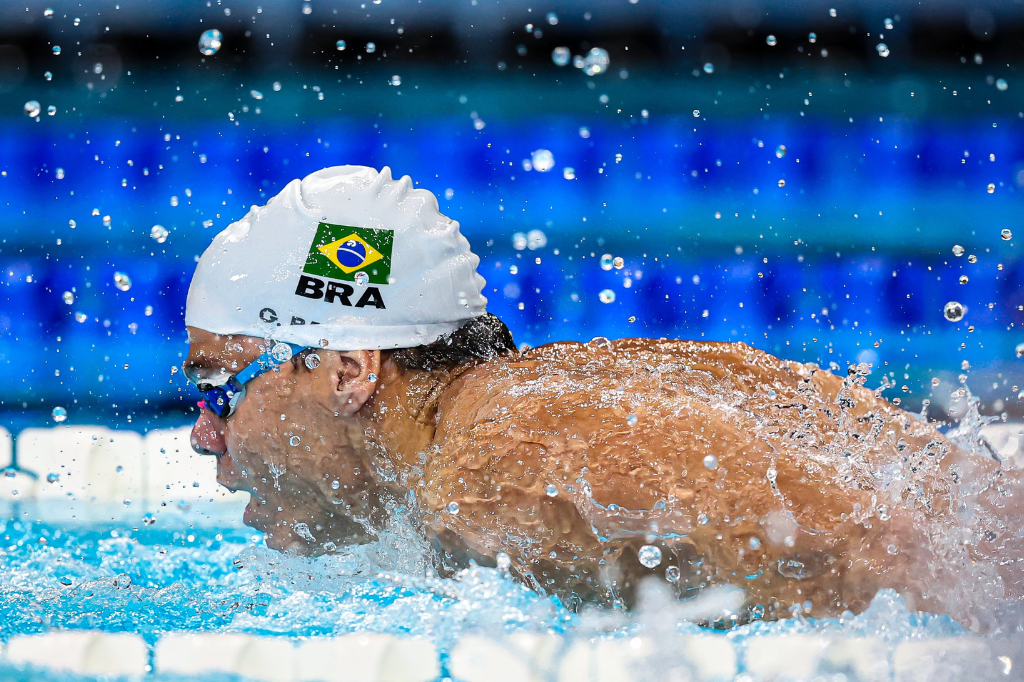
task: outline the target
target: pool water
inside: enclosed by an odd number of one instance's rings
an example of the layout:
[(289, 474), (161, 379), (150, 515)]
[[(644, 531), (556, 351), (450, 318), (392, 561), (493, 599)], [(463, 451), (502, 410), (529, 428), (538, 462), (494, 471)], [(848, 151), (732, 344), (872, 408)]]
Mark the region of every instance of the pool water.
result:
[[(519, 632), (562, 634), (569, 639), (598, 637), (663, 637), (677, 633), (713, 633), (688, 621), (710, 608), (713, 612), (715, 595), (705, 595), (703, 606), (665, 599), (652, 583), (634, 612), (595, 610), (574, 615), (554, 600), (528, 590), (497, 569), (472, 567), (451, 580), (435, 577), (429, 547), (408, 524), (396, 522), (372, 544), (340, 548), (335, 553), (313, 559), (282, 555), (265, 547), (261, 535), (236, 524), (197, 513), (155, 515), (152, 525), (136, 525), (122, 513), (109, 524), (64, 525), (33, 521), (31, 510), (12, 508), (0, 525), (0, 592), (0, 620), (3, 638), (60, 629), (137, 633), (152, 645), (162, 634), (173, 631), (238, 632), (267, 636), (310, 637), (370, 632), (426, 637), (445, 655), (462, 635), (483, 633), (492, 638)], [(892, 648), (908, 640), (972, 636), (947, 616), (911, 613), (896, 593), (882, 590), (865, 613), (824, 620), (796, 618), (775, 622), (757, 622), (715, 634), (740, 646), (752, 637), (798, 633), (881, 638)], [(667, 679), (664, 666), (650, 664), (636, 679)], [(26, 679), (24, 670), (7, 664), (0, 668), (0, 677)], [(1011, 626), (987, 637), (997, 644), (1009, 634)], [(207, 679), (226, 679), (222, 672)]]

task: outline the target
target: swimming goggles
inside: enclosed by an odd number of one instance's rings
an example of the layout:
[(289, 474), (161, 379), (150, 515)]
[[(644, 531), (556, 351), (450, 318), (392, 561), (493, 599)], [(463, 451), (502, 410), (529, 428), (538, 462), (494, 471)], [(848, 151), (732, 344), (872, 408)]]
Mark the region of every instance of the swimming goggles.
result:
[(230, 377), (223, 384), (213, 385), (206, 381), (196, 383), (196, 387), (204, 399), (198, 402), (200, 408), (208, 409), (223, 420), (234, 413), (245, 394), (245, 384), (264, 373), (288, 361), (295, 355), (302, 351), (305, 347), (283, 342), (271, 342), (273, 345), (239, 373)]

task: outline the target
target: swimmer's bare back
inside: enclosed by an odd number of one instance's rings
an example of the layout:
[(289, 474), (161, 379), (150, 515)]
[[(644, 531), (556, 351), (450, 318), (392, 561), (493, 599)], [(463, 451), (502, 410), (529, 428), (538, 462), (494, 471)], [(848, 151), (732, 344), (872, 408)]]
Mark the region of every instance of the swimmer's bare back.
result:
[[(854, 376), (844, 380), (814, 366), (783, 361), (743, 344), (628, 339), (601, 343), (556, 343), (476, 366), (451, 384), (437, 403), (436, 429), (417, 491), (429, 533), (450, 551), (490, 563), (501, 551), (509, 555), (514, 574), (573, 605), (583, 602), (632, 603), (639, 578), (649, 575), (666, 576), (684, 598), (712, 585), (731, 584), (746, 590), (746, 608), (741, 617), (776, 617), (797, 611), (817, 617), (864, 609), (880, 587), (897, 588), (912, 608), (951, 613), (979, 600), (971, 570), (999, 583), (995, 569), (980, 567), (978, 543), (965, 542), (957, 517), (961, 479), (992, 475), (996, 464), (959, 452), (934, 428), (864, 389)], [(644, 544), (659, 548), (661, 560), (649, 549), (646, 567), (637, 556)]]

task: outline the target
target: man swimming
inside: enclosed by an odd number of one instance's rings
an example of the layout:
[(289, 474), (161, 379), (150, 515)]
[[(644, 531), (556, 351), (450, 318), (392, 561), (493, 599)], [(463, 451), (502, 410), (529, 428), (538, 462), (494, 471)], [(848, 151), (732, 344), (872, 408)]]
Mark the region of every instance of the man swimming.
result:
[(737, 620), (800, 613), (819, 616), (862, 610), (880, 588), (896, 588), (914, 609), (949, 613), (969, 623), (978, 608), (1020, 591), (1020, 479), (993, 460), (957, 448), (935, 429), (863, 388), (866, 366), (841, 379), (812, 365), (783, 361), (744, 344), (634, 339), (551, 344), (519, 353), (505, 325), (486, 312), (477, 258), (453, 221), (440, 215), (434, 195), (369, 167), (328, 168), (289, 184), (278, 196), (221, 232), (200, 259), (185, 311), (191, 347), (183, 371), (205, 396), (192, 435), (194, 449), (217, 457), (219, 483), (252, 494), (244, 522), (264, 532), (269, 547), (317, 555), (339, 544), (370, 541), (388, 521), (390, 509), (405, 504), (436, 549), (442, 575), (471, 562), (505, 566), (535, 590), (556, 594), (571, 608), (583, 603), (632, 604), (640, 578), (660, 575), (684, 599), (714, 585), (735, 585), (746, 592)]

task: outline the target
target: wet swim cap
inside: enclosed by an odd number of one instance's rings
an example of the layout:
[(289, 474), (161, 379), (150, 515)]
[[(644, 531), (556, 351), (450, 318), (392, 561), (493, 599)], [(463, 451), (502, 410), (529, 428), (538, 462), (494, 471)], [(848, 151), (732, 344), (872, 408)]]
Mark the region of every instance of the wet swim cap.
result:
[(408, 175), (394, 181), (387, 166), (380, 172), (364, 166), (335, 166), (292, 181), (263, 207), (252, 206), (248, 214), (219, 233), (200, 259), (188, 293), (185, 324), (215, 333), (250, 335), (307, 346), (341, 350), (405, 348), (428, 344), (460, 327), (463, 321), (486, 313), (486, 300), (481, 294), (485, 281), (476, 271), (479, 261), (460, 232), (458, 223), (440, 214), (436, 196), (424, 189), (414, 189)]

